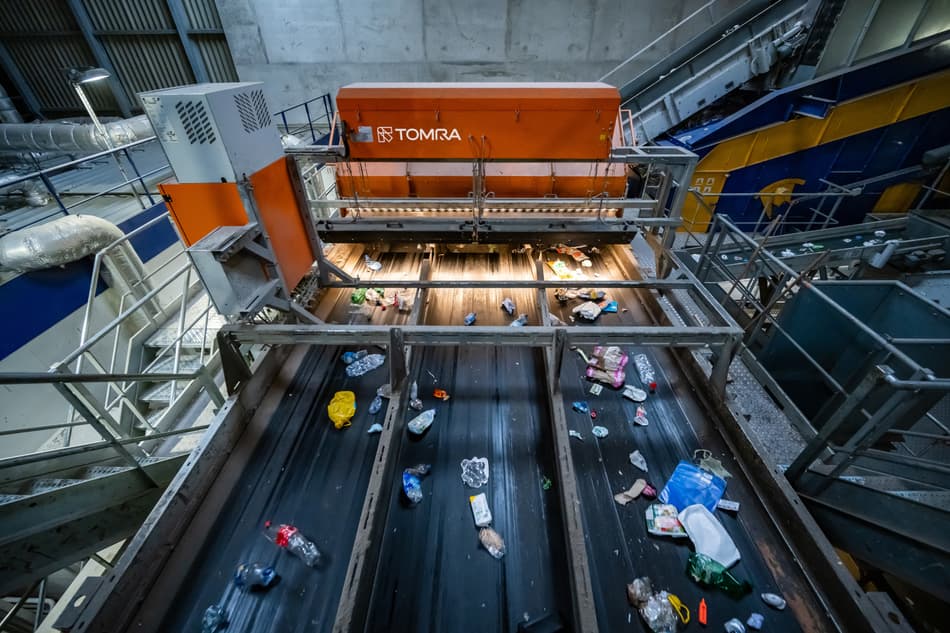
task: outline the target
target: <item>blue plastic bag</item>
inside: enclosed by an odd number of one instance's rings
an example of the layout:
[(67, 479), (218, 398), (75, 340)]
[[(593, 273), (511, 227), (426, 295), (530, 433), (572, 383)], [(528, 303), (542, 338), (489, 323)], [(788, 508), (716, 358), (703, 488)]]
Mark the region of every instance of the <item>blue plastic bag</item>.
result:
[(702, 469), (686, 461), (680, 461), (670, 478), (658, 496), (658, 500), (663, 503), (673, 505), (679, 512), (692, 504), (700, 504), (706, 507), (710, 512), (714, 512), (726, 488), (726, 481), (711, 472)]

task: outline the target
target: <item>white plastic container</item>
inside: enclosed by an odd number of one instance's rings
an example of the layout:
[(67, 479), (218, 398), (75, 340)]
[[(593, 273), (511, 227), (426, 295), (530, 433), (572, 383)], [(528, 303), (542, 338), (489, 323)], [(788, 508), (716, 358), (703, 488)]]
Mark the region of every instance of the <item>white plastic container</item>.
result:
[(476, 526), (481, 527), (486, 527), (490, 525), (492, 521), (492, 515), (488, 505), (485, 493), (480, 494), (469, 497), (473, 515)]

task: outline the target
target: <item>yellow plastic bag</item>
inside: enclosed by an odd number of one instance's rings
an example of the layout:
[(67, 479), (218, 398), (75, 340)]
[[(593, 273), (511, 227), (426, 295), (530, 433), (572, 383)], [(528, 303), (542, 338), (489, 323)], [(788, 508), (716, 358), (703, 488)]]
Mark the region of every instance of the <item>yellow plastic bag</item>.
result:
[(355, 403), (355, 394), (351, 391), (342, 391), (336, 392), (328, 407), (328, 414), (335, 427), (339, 429), (350, 426), (352, 417), (354, 416), (356, 410)]

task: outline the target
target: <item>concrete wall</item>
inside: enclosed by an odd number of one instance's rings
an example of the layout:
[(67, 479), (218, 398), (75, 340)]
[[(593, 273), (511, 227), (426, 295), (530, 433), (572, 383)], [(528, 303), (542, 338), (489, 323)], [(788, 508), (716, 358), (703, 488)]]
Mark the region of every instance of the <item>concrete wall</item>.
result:
[[(356, 81), (594, 81), (703, 4), (703, 0), (454, 0), (217, 0), (217, 5), (240, 79), (266, 82), (272, 109), (281, 109)], [(690, 36), (688, 31), (642, 58), (645, 68)], [(723, 0), (722, 5), (741, 5), (741, 0)]]

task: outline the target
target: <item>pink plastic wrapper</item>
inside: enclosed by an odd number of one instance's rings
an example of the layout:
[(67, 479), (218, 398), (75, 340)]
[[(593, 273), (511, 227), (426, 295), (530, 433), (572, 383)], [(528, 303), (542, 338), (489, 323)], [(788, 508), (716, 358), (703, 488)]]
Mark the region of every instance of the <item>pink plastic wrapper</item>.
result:
[(611, 372), (605, 371), (592, 366), (588, 366), (585, 373), (588, 378), (611, 386), (615, 388), (619, 388), (623, 386), (625, 382), (625, 374), (621, 368)]

